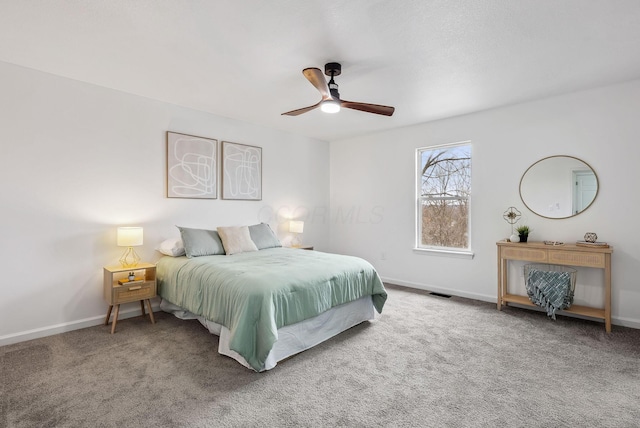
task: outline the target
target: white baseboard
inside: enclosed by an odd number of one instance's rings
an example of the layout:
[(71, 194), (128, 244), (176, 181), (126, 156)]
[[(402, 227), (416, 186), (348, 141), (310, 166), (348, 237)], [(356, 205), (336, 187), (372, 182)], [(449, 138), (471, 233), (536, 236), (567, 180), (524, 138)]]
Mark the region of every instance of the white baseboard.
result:
[(621, 317), (613, 317), (612, 315), (612, 324), (631, 328), (640, 329), (640, 320)]
[[(0, 336), (0, 346), (3, 346), (26, 341), (54, 335), (71, 331), (104, 324), (105, 314), (97, 316), (69, 322), (11, 334), (10, 335)], [(135, 317), (141, 315), (140, 307), (135, 308), (133, 307), (129, 309), (120, 311), (118, 318), (119, 321), (125, 319)], [(152, 304), (152, 309), (155, 313), (160, 310), (158, 302)]]
[(497, 303), (497, 299), (495, 295), (487, 295), (475, 293), (471, 293), (459, 290), (448, 289), (430, 285), (417, 283), (386, 277), (381, 277), (382, 281), (385, 283), (393, 284), (416, 289), (450, 295), (488, 302)]
[[(382, 281), (385, 283), (393, 284), (405, 287), (455, 296), (493, 303), (497, 303), (497, 297), (494, 295), (488, 295), (473, 293), (452, 289), (450, 289), (412, 282), (386, 277), (381, 277)], [(616, 325), (631, 328), (640, 329), (640, 320), (622, 317), (616, 317), (612, 316), (612, 325)], [(589, 318), (577, 316), (578, 318), (589, 319)]]

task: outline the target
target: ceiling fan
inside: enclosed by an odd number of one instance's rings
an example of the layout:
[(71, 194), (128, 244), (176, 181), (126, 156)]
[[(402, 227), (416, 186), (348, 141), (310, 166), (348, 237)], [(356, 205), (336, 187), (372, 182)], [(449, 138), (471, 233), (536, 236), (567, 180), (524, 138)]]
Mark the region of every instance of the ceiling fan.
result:
[(342, 107), (386, 116), (392, 116), (396, 108), (388, 106), (348, 101), (340, 99), (338, 87), (333, 78), (341, 74), (341, 64), (333, 62), (326, 64), (324, 74), (331, 77), (328, 83), (327, 83), (321, 70), (317, 68), (307, 68), (303, 70), (303, 74), (309, 81), (320, 93), (322, 97), (321, 101), (314, 105), (283, 113), (282, 115), (296, 116), (314, 109), (320, 107), (322, 111), (329, 113), (338, 113)]

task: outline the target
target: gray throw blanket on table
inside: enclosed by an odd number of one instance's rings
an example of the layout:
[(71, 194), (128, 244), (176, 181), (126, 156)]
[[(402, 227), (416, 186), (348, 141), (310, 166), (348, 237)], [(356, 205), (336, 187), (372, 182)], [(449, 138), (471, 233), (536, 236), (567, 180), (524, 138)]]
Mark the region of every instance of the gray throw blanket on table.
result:
[(528, 296), (533, 303), (544, 308), (549, 316), (556, 320), (555, 312), (559, 310), (568, 308), (571, 306), (573, 298), (573, 291), (571, 285), (571, 273), (531, 269), (526, 280), (526, 287)]

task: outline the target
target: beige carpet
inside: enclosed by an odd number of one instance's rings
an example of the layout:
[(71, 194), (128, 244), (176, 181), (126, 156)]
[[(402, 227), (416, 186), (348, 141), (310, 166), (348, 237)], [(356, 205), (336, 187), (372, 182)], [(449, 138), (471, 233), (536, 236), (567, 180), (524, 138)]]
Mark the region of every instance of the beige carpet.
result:
[(157, 313), (155, 326), (138, 317), (118, 322), (118, 332), (111, 336), (108, 327), (100, 326), (0, 348), (1, 427), (210, 427), (241, 426), (269, 427), (382, 426), (469, 427), (640, 427), (640, 331), (614, 326), (612, 334), (606, 335), (602, 324), (563, 317), (554, 322), (541, 313), (511, 307), (499, 313), (492, 304), (457, 298), (446, 299), (389, 285), (389, 300), (380, 320), (362, 324), (329, 341), (279, 364), (275, 369), (259, 375), (216, 353), (218, 338), (210, 334), (196, 321), (181, 321), (168, 314)]

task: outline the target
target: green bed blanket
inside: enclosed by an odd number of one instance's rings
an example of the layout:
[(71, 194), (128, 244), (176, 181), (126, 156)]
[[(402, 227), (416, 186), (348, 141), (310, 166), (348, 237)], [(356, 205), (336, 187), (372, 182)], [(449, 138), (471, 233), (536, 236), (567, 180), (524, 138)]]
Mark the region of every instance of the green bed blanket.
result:
[(258, 371), (263, 370), (265, 361), (277, 338), (277, 329), (318, 315), (336, 306), (370, 295), (376, 310), (381, 314), (387, 295), (382, 282), (372, 265), (360, 258), (291, 248), (272, 248), (259, 251), (231, 255), (205, 256), (189, 259), (185, 257), (163, 257), (157, 264), (159, 295), (166, 300), (187, 310), (226, 327), (230, 332), (230, 348), (243, 356), (249, 365)]

